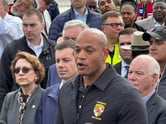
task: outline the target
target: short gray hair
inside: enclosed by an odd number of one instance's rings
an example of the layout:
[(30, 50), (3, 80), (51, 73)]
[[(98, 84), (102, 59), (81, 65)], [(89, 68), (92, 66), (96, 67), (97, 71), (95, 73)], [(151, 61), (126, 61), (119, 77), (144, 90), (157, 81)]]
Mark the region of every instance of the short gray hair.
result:
[(149, 74), (151, 74), (158, 73), (156, 74), (160, 75), (160, 67), (158, 62), (150, 55), (140, 55), (138, 56), (134, 59), (141, 58), (139, 59), (144, 59), (145, 61), (145, 58), (147, 62), (148, 60), (148, 68)]
[(69, 28), (76, 27), (81, 27), (83, 31), (84, 30), (88, 28), (89, 28), (87, 24), (82, 21), (78, 20), (69, 20), (71, 21), (67, 21), (64, 26), (62, 34), (63, 35), (65, 30)]

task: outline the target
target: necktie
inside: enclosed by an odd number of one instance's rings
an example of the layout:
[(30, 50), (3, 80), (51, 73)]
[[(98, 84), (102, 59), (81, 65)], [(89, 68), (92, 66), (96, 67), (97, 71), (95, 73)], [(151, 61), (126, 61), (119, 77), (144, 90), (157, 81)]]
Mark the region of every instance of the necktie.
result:
[(127, 78), (128, 73), (129, 69), (129, 65), (127, 65), (125, 66), (126, 72), (126, 73), (124, 77)]

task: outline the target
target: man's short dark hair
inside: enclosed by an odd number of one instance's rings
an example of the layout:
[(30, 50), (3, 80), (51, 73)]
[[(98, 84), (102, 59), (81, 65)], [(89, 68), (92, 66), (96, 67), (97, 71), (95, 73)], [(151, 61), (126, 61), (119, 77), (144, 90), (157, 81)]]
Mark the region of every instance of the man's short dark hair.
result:
[(67, 48), (72, 48), (74, 51), (75, 47), (75, 41), (73, 40), (64, 40), (66, 41), (62, 41), (62, 42), (57, 44), (55, 47), (55, 52), (57, 50), (61, 50)]
[(119, 32), (117, 41), (118, 41), (119, 44), (119, 37), (122, 35), (128, 35), (132, 34), (136, 31), (138, 31), (134, 28), (125, 28), (125, 29)]
[(129, 5), (133, 6), (135, 12), (136, 14), (137, 8), (137, 2), (134, 0), (122, 0), (121, 2), (120, 9), (120, 11), (123, 5)]
[(43, 18), (42, 13), (38, 10), (34, 8), (30, 8), (32, 9), (29, 9), (22, 15), (25, 16), (29, 17), (33, 15), (37, 15), (37, 16), (41, 23), (43, 23)]

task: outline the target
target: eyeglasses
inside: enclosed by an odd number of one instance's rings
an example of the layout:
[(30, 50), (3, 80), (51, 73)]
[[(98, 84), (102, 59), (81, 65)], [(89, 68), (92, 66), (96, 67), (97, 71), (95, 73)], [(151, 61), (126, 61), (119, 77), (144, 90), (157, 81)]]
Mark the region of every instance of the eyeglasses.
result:
[(123, 27), (124, 27), (124, 23), (106, 23), (102, 25), (108, 25), (112, 27), (113, 28), (117, 28), (118, 26)]
[(24, 67), (22, 68), (18, 67), (14, 69), (14, 73), (17, 74), (21, 71), (20, 70), (25, 74), (29, 72), (31, 69), (32, 71), (32, 68)]

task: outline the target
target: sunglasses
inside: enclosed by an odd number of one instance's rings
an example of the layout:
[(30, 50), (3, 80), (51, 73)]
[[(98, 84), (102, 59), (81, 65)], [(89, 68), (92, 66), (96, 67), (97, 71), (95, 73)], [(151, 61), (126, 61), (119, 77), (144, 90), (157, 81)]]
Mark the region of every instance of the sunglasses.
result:
[(24, 67), (22, 68), (18, 67), (14, 69), (14, 73), (17, 74), (20, 72), (21, 69), (22, 73), (26, 74), (27, 73), (31, 70), (32, 70), (32, 68)]

